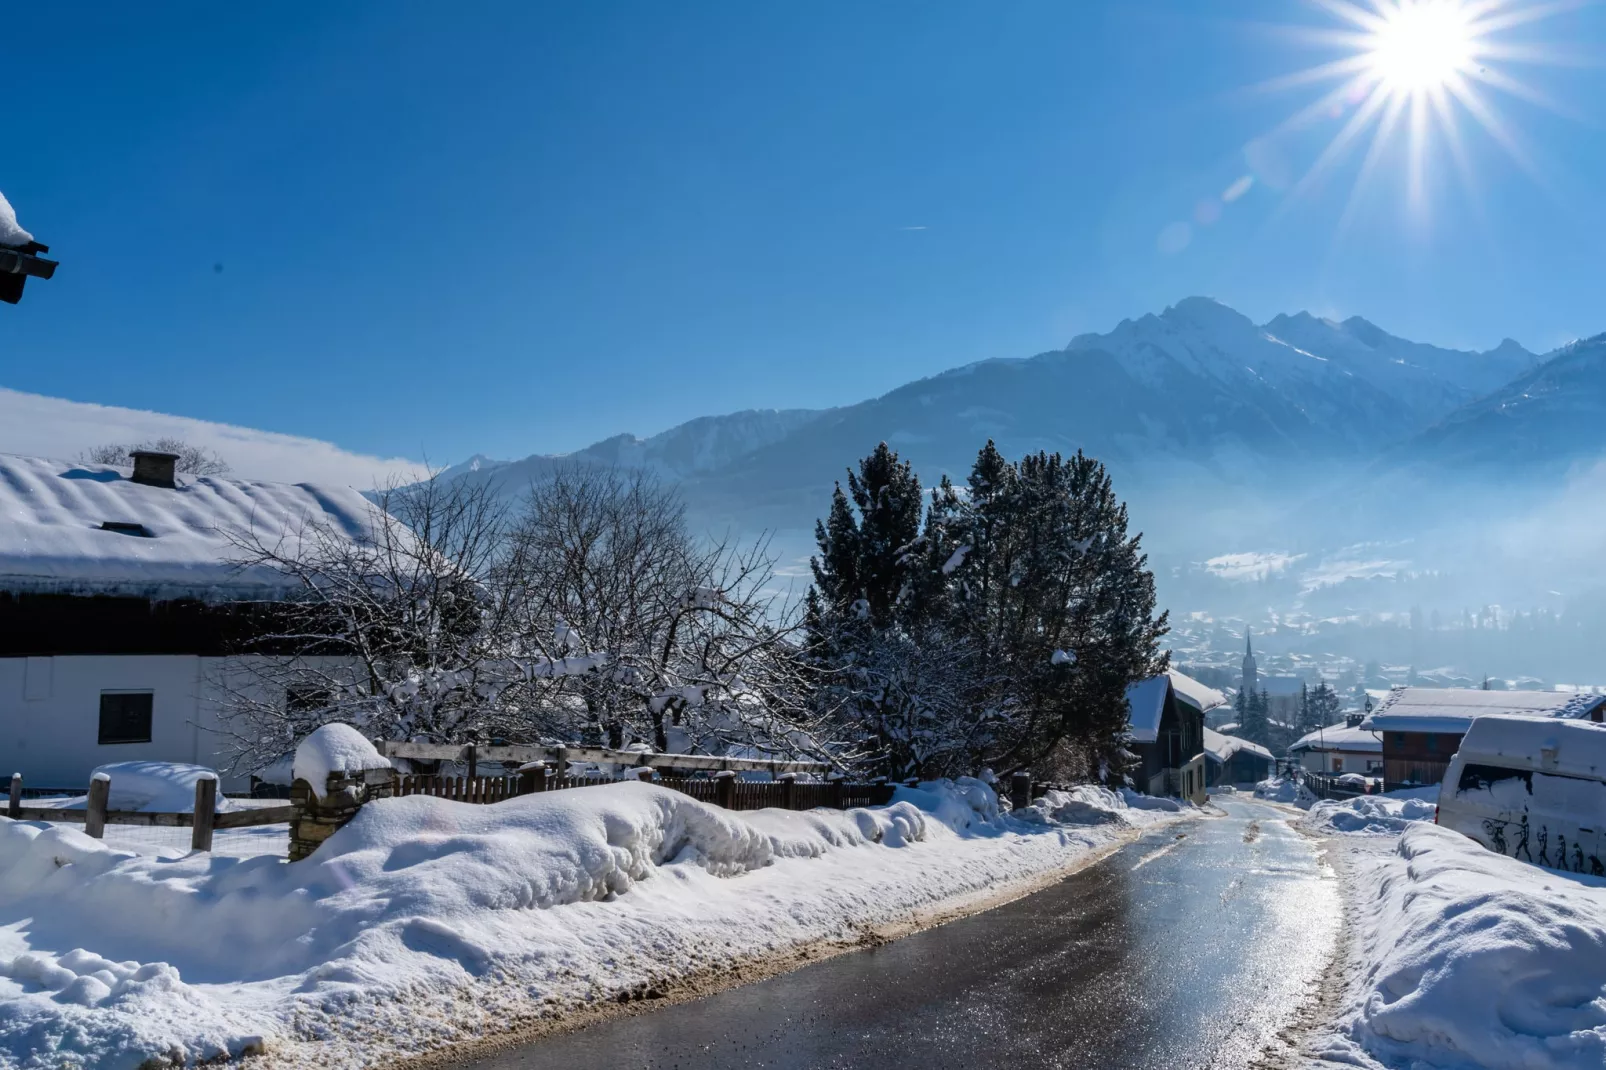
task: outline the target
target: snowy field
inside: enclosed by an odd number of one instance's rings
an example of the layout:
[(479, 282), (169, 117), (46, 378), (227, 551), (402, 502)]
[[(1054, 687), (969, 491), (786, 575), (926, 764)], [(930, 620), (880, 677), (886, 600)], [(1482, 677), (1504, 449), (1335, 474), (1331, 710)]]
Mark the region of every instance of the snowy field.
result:
[(1351, 967), (1337, 1021), (1314, 1039), (1306, 1051), (1321, 1064), (1420, 1070), (1477, 1067), (1504, 1070), (1555, 1070), (1606, 1066), (1606, 880), (1539, 867), (1492, 853), (1471, 839), (1433, 824), (1437, 788), (1312, 805), (1305, 827), (1334, 834), (1350, 887)]
[(261, 1050), (260, 1066), (356, 1066), (562, 1015), (606, 1000), (644, 998), (705, 972), (809, 947), (844, 945), (1025, 886), (1141, 826), (1174, 817), (1177, 804), (1089, 788), (1051, 795), (1018, 815), (1000, 815), (995, 794), (978, 780), (900, 789), (891, 806), (865, 810), (732, 813), (645, 783), (529, 796), (486, 807), (416, 796), (372, 803), (307, 861), (290, 866), (279, 856), (143, 855), (87, 838), (74, 828), (0, 819), (0, 1066), (129, 1068), (181, 1064)]

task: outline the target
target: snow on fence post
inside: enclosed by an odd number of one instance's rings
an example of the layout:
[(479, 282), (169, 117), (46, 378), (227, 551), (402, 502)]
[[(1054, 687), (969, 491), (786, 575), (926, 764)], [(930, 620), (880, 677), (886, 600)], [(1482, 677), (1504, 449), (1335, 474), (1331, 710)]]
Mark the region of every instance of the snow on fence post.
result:
[(98, 839), (103, 837), (109, 798), (110, 775), (98, 771), (92, 777), (88, 791), (85, 822), (85, 835)]
[(322, 726), (301, 742), (295, 753), (291, 801), (298, 812), (290, 824), (289, 860), (293, 862), (309, 857), (327, 839), (352, 819), (365, 803), (396, 794), (396, 773), (388, 760), (353, 727), (339, 723)]
[(1012, 774), (1010, 784), (1010, 798), (1013, 810), (1024, 810), (1032, 805), (1032, 785), (1031, 774), (1026, 771), (1018, 771)]
[(196, 851), (210, 852), (212, 848), (217, 790), (217, 780), (215, 775), (201, 777), (196, 781), (194, 807), (192, 817), (192, 837), (191, 850)]
[(634, 776), (638, 781), (646, 783), (651, 782), (653, 775), (653, 770), (649, 767), (644, 766), (636, 768), (633, 772)]
[(23, 778), (21, 772), (14, 772), (10, 784), (8, 808), (8, 817), (15, 819), (20, 818)]
[(779, 778), (782, 785), (782, 807), (789, 810), (797, 810), (796, 783), (796, 773), (782, 773)]
[(544, 764), (534, 763), (520, 768), (518, 772), (517, 793), (522, 795), (546, 791), (547, 772)]
[(715, 773), (716, 789), (716, 804), (726, 809), (735, 809), (735, 795), (736, 775), (734, 771), (728, 770), (723, 770)]

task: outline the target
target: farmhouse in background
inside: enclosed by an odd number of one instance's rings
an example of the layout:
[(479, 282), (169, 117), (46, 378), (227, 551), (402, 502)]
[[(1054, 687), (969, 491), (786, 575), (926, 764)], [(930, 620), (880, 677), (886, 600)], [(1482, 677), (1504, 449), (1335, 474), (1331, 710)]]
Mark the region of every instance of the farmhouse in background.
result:
[[(293, 540), (312, 523), (361, 541), (372, 532), (377, 509), (355, 490), (176, 474), (173, 453), (136, 452), (132, 470), (0, 454), (0, 761), (31, 785), (82, 789), (95, 765), (142, 758), (219, 766), (224, 749), (217, 733), (221, 658), (263, 630), (273, 603), (289, 595), (285, 576), (269, 568), (241, 569), (233, 537), (249, 532), (267, 542)], [(244, 785), (225, 780), (228, 791)]]
[(1289, 746), (1289, 756), (1297, 760), (1304, 770), (1328, 774), (1358, 773), (1369, 776), (1383, 776), (1383, 743), (1379, 733), (1362, 727), (1364, 714), (1351, 714), (1343, 725), (1328, 726), (1309, 733)]
[(1175, 670), (1130, 685), (1127, 691), (1129, 711), (1129, 749), (1135, 753), (1140, 764), (1134, 778), (1139, 789), (1150, 795), (1179, 797), (1198, 803), (1206, 802), (1206, 759), (1204, 751), (1204, 713), (1226, 702), (1222, 694)]
[(1534, 717), (1554, 717), (1601, 722), (1606, 695), (1553, 691), (1509, 691), (1397, 687), (1359, 727), (1381, 734), (1385, 790), (1439, 784), (1464, 735), (1476, 717), (1491, 714), (1511, 714)]
[(1270, 777), (1275, 769), (1276, 759), (1269, 749), (1255, 743), (1205, 727), (1203, 734), (1204, 755), (1206, 760), (1206, 784), (1211, 787), (1222, 785), (1252, 785)]

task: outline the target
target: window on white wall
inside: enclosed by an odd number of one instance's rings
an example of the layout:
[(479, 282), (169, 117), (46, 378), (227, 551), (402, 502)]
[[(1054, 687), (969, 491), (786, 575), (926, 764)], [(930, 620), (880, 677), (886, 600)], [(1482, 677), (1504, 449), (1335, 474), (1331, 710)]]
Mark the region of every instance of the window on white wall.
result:
[(137, 692), (107, 691), (101, 693), (98, 744), (149, 743), (152, 737), (153, 692), (148, 691)]

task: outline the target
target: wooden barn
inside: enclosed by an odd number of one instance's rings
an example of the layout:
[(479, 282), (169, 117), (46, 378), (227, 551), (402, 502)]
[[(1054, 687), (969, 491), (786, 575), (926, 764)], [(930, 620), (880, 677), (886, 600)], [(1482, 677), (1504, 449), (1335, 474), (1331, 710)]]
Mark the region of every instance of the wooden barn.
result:
[(1268, 749), (1253, 742), (1205, 728), (1203, 733), (1207, 786), (1250, 786), (1270, 777), (1275, 769), (1276, 759)]
[(1127, 691), (1129, 711), (1129, 749), (1137, 756), (1138, 768), (1133, 777), (1139, 789), (1150, 795), (1176, 797), (1199, 803), (1206, 801), (1206, 760), (1204, 750), (1204, 713), (1224, 703), (1224, 695), (1175, 670), (1131, 685)]

